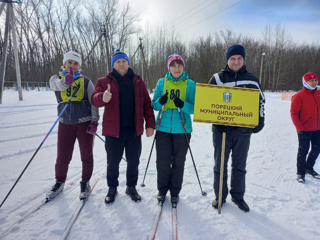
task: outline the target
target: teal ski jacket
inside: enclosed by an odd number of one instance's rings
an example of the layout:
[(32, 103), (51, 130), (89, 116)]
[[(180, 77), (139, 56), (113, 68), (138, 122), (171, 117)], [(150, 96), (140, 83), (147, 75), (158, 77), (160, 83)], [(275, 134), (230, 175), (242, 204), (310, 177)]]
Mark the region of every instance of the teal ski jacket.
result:
[[(192, 120), (190, 115), (194, 113), (194, 106), (196, 85), (194, 81), (189, 78), (188, 74), (184, 71), (182, 75), (178, 79), (174, 79), (171, 73), (168, 71), (165, 77), (158, 80), (154, 94), (152, 102), (153, 109), (156, 111), (159, 111), (156, 122), (156, 126), (157, 128), (162, 107), (166, 105), (160, 105), (159, 101), (160, 97), (164, 94), (164, 84), (166, 78), (174, 82), (177, 82), (188, 78), (185, 99), (183, 108), (180, 109), (182, 119), (185, 127), (186, 133), (192, 133)], [(163, 111), (158, 130), (159, 131), (170, 133), (184, 133), (183, 127), (179, 113), (178, 108), (174, 108), (172, 109), (168, 109)], [(172, 97), (169, 92), (168, 98)]]

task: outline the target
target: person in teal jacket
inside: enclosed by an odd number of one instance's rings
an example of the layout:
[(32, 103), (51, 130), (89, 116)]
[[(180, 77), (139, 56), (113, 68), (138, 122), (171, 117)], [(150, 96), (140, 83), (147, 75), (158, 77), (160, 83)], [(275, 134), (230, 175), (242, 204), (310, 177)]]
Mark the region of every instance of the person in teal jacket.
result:
[(157, 170), (157, 182), (158, 192), (157, 201), (164, 202), (168, 191), (170, 191), (171, 199), (172, 203), (179, 203), (179, 194), (182, 188), (185, 161), (191, 136), (192, 128), (192, 121), (190, 115), (194, 113), (195, 89), (195, 82), (189, 78), (188, 74), (184, 71), (185, 65), (184, 59), (179, 54), (174, 54), (169, 56), (167, 65), (169, 70), (164, 78), (158, 80), (152, 101), (152, 105), (155, 111), (159, 111), (156, 124), (157, 128), (156, 137), (156, 144), (157, 158), (156, 162)]

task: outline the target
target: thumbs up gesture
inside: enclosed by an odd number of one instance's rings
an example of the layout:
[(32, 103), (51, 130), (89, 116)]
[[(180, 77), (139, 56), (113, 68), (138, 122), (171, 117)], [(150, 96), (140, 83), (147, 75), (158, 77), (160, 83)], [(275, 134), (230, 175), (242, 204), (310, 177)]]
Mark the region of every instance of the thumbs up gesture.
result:
[(74, 80), (73, 69), (71, 66), (68, 74), (66, 74), (65, 79), (65, 84), (69, 86), (73, 83)]
[(111, 88), (110, 84), (108, 84), (108, 88), (103, 94), (103, 99), (102, 97), (103, 102), (107, 103), (111, 100), (112, 96), (112, 93), (110, 92)]

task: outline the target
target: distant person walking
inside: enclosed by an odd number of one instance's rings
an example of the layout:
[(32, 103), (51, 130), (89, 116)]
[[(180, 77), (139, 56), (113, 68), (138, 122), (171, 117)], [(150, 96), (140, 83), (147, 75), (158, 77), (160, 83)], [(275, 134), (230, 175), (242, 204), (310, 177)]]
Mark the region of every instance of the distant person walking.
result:
[(105, 77), (98, 79), (95, 89), (92, 95), (92, 103), (97, 107), (104, 107), (103, 121), (102, 126), (103, 128), (102, 133), (105, 138), (105, 147), (107, 154), (107, 182), (109, 189), (105, 199), (106, 204), (113, 203), (118, 192), (117, 188), (119, 185), (118, 176), (119, 178), (119, 166), (124, 150), (127, 161), (126, 182), (127, 187), (126, 192), (134, 202), (140, 202), (141, 198), (136, 189), (138, 178), (138, 169), (142, 147), (141, 136), (144, 131), (144, 123), (145, 121), (146, 135), (148, 138), (154, 134), (155, 122), (155, 118), (151, 103), (150, 97), (144, 82), (140, 76), (134, 73), (133, 69), (129, 67), (130, 63), (128, 56), (123, 52), (117, 50), (112, 57), (111, 62), (113, 69)]
[(221, 151), (222, 147), (222, 138), (223, 132), (226, 132), (225, 154), (223, 178), (222, 201), (222, 206), (226, 201), (228, 193), (228, 184), (227, 186), (228, 173), (227, 169), (229, 156), (232, 151), (231, 176), (231, 184), (230, 194), (234, 203), (242, 210), (246, 212), (250, 210), (248, 205), (245, 201), (244, 198), (246, 183), (245, 185), (246, 164), (250, 143), (251, 134), (260, 132), (264, 126), (264, 110), (265, 98), (260, 86), (259, 81), (256, 76), (248, 72), (244, 63), (246, 55), (244, 47), (241, 45), (236, 44), (229, 47), (226, 52), (226, 58), (227, 64), (222, 71), (213, 75), (208, 84), (222, 85), (236, 87), (260, 89), (259, 110), (259, 125), (254, 128), (238, 127), (212, 124), (214, 155), (215, 164), (214, 165), (214, 190), (216, 197), (212, 204), (214, 208), (218, 209), (218, 202), (220, 179)]
[[(303, 88), (291, 98), (291, 117), (297, 131), (299, 144), (297, 156), (297, 181), (301, 183), (305, 183), (305, 175), (306, 173), (316, 178), (320, 178), (320, 175), (313, 169), (315, 162), (319, 155), (320, 149), (320, 91), (317, 87), (318, 83), (318, 76), (313, 72), (308, 72), (303, 76), (302, 81)], [(311, 143), (311, 150), (309, 153), (310, 145)]]
[[(158, 201), (164, 202), (168, 191), (170, 192), (172, 203), (179, 203), (179, 194), (182, 188), (185, 162), (192, 130), (192, 121), (190, 115), (194, 113), (195, 89), (195, 82), (189, 78), (188, 74), (184, 71), (185, 67), (184, 59), (180, 55), (174, 54), (169, 56), (167, 64), (168, 71), (164, 78), (159, 79), (157, 83), (152, 102), (154, 110), (159, 111), (157, 119), (158, 130), (156, 138), (157, 161), (156, 159), (157, 173)], [(160, 121), (161, 110), (162, 116)]]
[[(75, 141), (78, 140), (81, 155), (82, 167), (82, 180), (80, 183), (81, 188), (80, 193), (80, 199), (85, 200), (90, 193), (91, 188), (89, 183), (93, 170), (93, 142), (94, 136), (97, 130), (99, 115), (98, 108), (91, 105), (91, 96), (94, 90), (94, 86), (90, 79), (81, 74), (81, 57), (79, 53), (71, 51), (64, 55), (63, 61), (62, 74), (51, 76), (49, 83), (52, 90), (54, 90), (58, 104), (58, 113), (59, 115), (66, 104), (68, 104), (59, 121), (58, 131), (57, 156), (55, 167), (55, 174), (56, 182), (52, 188), (47, 194), (47, 199), (51, 199), (58, 195), (63, 190), (70, 161), (71, 161), (74, 148)], [(73, 96), (72, 100), (69, 99)]]

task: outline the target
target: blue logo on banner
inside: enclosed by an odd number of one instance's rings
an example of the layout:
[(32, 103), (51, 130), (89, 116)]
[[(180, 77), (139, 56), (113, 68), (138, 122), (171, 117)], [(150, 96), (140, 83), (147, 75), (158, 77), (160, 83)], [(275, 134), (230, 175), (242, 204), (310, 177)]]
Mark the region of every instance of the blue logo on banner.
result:
[(232, 94), (230, 93), (225, 92), (224, 94), (223, 92), (223, 97), (225, 102), (230, 102), (231, 100)]

